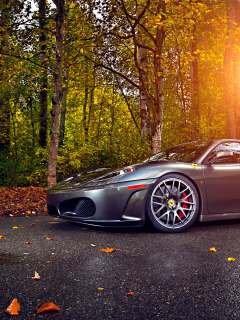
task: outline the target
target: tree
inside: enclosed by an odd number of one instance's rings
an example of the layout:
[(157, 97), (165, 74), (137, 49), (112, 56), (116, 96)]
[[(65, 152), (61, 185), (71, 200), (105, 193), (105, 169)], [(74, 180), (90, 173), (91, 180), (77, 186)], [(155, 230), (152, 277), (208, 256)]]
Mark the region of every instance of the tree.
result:
[(52, 109), (51, 113), (52, 121), (51, 127), (50, 144), (48, 164), (48, 174), (47, 185), (48, 189), (52, 187), (56, 184), (56, 178), (57, 156), (58, 150), (59, 128), (59, 117), (60, 107), (62, 95), (62, 64), (63, 42), (63, 28), (64, 22), (65, 4), (65, 0), (53, 0), (57, 8), (56, 21), (56, 55), (54, 77), (54, 95), (52, 103)]
[(46, 40), (47, 42), (46, 30), (44, 30), (46, 23), (46, 0), (39, 0), (39, 23), (40, 35), (39, 40), (41, 45), (40, 50), (40, 118), (39, 139), (39, 143), (41, 147), (45, 147), (47, 144), (47, 132), (48, 127), (47, 120), (48, 100), (48, 96), (47, 92), (48, 88), (48, 76), (46, 48)]

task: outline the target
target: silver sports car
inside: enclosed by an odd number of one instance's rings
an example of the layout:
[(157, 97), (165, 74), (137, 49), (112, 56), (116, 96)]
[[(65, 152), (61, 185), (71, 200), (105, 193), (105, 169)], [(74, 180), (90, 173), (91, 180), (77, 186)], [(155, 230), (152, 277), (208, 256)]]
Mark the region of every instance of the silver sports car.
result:
[(60, 217), (64, 219), (89, 225), (108, 226), (143, 226), (147, 217), (156, 230), (166, 232), (180, 232), (192, 225), (196, 218), (200, 221), (208, 221), (240, 218), (240, 140), (221, 139), (217, 140), (197, 141), (178, 145), (162, 151), (139, 164), (133, 165), (117, 170), (112, 170), (108, 168), (103, 168), (78, 174), (61, 182), (47, 192), (48, 214)]

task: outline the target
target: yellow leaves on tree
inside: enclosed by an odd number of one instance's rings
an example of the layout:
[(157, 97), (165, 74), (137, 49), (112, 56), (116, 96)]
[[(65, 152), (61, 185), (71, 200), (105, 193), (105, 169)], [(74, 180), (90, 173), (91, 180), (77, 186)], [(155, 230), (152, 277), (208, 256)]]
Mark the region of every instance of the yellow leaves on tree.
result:
[(5, 312), (11, 315), (18, 315), (20, 310), (21, 310), (20, 305), (17, 300), (16, 297), (11, 303), (7, 309), (6, 308)]
[(100, 249), (100, 251), (109, 252), (113, 252), (117, 250), (115, 249), (106, 247), (108, 248), (104, 249)]
[(54, 311), (56, 310), (60, 311), (61, 310), (60, 307), (56, 306), (53, 302), (47, 302), (43, 304), (40, 308), (35, 310), (36, 312), (37, 313), (33, 315), (35, 316), (37, 314), (44, 312), (50, 311)]

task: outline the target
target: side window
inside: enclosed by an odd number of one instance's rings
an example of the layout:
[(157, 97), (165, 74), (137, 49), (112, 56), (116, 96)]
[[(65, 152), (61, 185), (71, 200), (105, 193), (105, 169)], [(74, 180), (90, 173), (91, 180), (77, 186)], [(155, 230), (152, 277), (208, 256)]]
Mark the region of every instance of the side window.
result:
[(224, 157), (216, 158), (213, 164), (231, 164), (240, 163), (240, 143), (234, 142), (229, 142), (218, 145), (211, 153), (213, 153), (212, 154), (218, 151), (229, 151), (234, 152), (234, 155), (232, 156), (228, 156)]

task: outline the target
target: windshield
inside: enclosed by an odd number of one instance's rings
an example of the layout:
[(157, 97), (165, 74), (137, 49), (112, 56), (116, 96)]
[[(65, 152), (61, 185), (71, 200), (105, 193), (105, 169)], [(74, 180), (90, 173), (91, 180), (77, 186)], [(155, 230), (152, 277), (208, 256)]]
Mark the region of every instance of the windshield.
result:
[(210, 145), (213, 141), (214, 140), (209, 140), (207, 141), (198, 141), (187, 143), (186, 143), (179, 145), (166, 149), (155, 155), (150, 157), (147, 161), (160, 161), (165, 160), (170, 161), (191, 162), (203, 153)]

